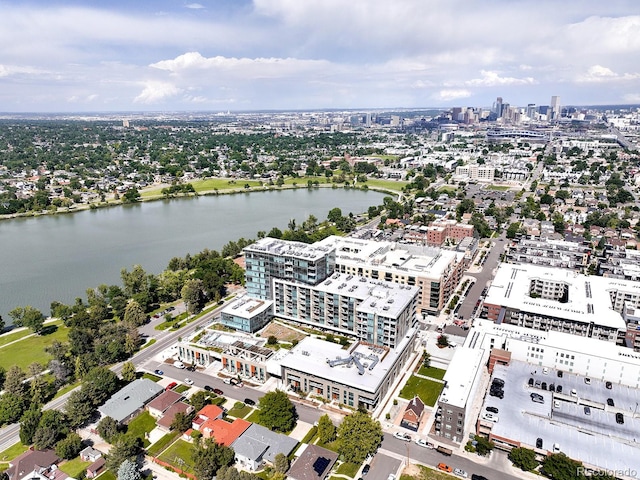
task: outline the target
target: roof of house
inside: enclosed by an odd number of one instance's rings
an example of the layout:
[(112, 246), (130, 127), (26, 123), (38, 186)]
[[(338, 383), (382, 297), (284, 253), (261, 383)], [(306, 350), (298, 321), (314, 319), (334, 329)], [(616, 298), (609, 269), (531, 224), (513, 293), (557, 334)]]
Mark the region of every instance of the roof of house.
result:
[(81, 458), (95, 457), (97, 458), (103, 455), (102, 452), (96, 449), (91, 446), (88, 446), (82, 450), (79, 454)]
[(61, 459), (57, 456), (53, 450), (28, 450), (28, 451), (17, 457), (10, 462), (10, 466), (6, 471), (7, 474), (10, 480), (19, 480), (34, 471), (42, 471), (48, 468), (52, 465), (58, 463)]
[(177, 402), (172, 405), (166, 410), (164, 412), (163, 416), (157, 422), (158, 425), (169, 429), (177, 413), (181, 412), (186, 414), (192, 406), (184, 402)]
[(237, 440), (232, 445), (236, 454), (254, 460), (258, 460), (261, 458), (269, 462), (274, 463), (276, 454), (281, 453), (288, 455), (294, 449), (298, 441), (288, 436), (274, 432), (262, 426), (255, 424), (251, 424)]
[(251, 425), (251, 423), (242, 419), (236, 419), (231, 423), (221, 419), (217, 419), (213, 420), (208, 420), (202, 424), (200, 431), (204, 433), (208, 430), (208, 436), (214, 438), (217, 444), (228, 446), (235, 442)]
[(205, 417), (205, 419), (213, 419), (217, 418), (221, 416), (223, 412), (222, 408), (216, 405), (211, 404), (204, 406), (199, 412), (198, 410), (197, 416)]
[(425, 405), (417, 395), (408, 404), (405, 410), (405, 414), (410, 411), (414, 413), (416, 417), (420, 417), (424, 411)]
[(87, 471), (92, 471), (90, 472), (96, 473), (104, 466), (105, 466), (106, 461), (104, 457), (101, 457), (97, 459), (97, 460), (87, 467)]
[(323, 480), (327, 474), (331, 469), (338, 458), (338, 454), (326, 449), (310, 443), (305, 450), (293, 464), (287, 475), (291, 480)]
[(165, 412), (168, 408), (177, 402), (182, 398), (182, 394), (178, 393), (173, 390), (166, 390), (146, 405), (150, 409), (152, 408), (161, 412)]
[(141, 378), (127, 385), (117, 392), (104, 404), (97, 409), (104, 417), (108, 416), (119, 422), (124, 420), (141, 408), (149, 401), (164, 391), (163, 387), (148, 379)]

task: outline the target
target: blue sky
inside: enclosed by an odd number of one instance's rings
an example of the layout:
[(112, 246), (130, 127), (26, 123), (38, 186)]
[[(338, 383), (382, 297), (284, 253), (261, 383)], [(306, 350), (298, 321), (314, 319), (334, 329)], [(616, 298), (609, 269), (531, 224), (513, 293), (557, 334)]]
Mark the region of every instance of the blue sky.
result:
[(163, 0), (107, 1), (0, 1), (0, 112), (160, 111), (355, 108), (490, 106), (498, 95), (511, 105), (548, 104), (552, 95), (560, 95), (563, 104), (607, 104), (640, 103), (640, 2), (636, 0), (223, 0), (189, 2)]

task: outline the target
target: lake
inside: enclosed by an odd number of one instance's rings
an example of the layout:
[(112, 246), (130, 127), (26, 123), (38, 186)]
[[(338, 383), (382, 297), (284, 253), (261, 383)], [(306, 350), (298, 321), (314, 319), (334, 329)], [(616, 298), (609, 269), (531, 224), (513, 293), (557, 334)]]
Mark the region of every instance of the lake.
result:
[(17, 306), (33, 305), (48, 316), (52, 300), (70, 304), (77, 297), (86, 298), (86, 289), (103, 284), (121, 284), (120, 271), (139, 263), (148, 273), (160, 273), (172, 257), (199, 252), (206, 248), (219, 251), (225, 244), (243, 237), (247, 239), (255, 238), (258, 231), (269, 231), (273, 226), (284, 230), (292, 218), (298, 225), (312, 214), (323, 221), (332, 208), (339, 207), (344, 215), (366, 212), (369, 206), (382, 204), (385, 195), (379, 192), (350, 189), (319, 188), (245, 193), (230, 195), (205, 196), (148, 202), (133, 205), (83, 211), (77, 213), (13, 219), (0, 221), (0, 312), (6, 323), (11, 323), (7, 313)]

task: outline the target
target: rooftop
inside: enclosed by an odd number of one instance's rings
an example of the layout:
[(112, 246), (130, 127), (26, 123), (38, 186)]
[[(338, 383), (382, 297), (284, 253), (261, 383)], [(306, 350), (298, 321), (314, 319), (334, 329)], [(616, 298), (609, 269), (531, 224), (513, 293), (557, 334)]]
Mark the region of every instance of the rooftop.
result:
[(243, 250), (248, 251), (263, 252), (284, 257), (305, 258), (312, 260), (318, 260), (326, 256), (332, 249), (324, 245), (318, 243), (312, 244), (308, 244), (300, 242), (288, 241), (268, 237), (258, 240)]
[(164, 388), (151, 380), (142, 378), (134, 381), (127, 385), (117, 392), (101, 406), (97, 408), (104, 418), (108, 416), (119, 422), (123, 421), (138, 410), (144, 407), (145, 404), (159, 394), (164, 391)]
[(294, 480), (323, 480), (336, 462), (339, 454), (313, 444), (309, 444), (304, 451), (298, 458), (292, 466), (288, 473), (288, 477)]
[(246, 319), (250, 319), (259, 314), (272, 307), (273, 302), (269, 300), (263, 300), (251, 298), (247, 296), (242, 296), (229, 303), (221, 312), (225, 314)]
[(249, 424), (250, 426), (234, 441), (232, 446), (236, 454), (241, 455), (254, 460), (263, 459), (271, 463), (275, 463), (275, 457), (278, 453), (282, 453), (288, 456), (298, 443), (297, 440), (286, 435), (271, 431), (265, 427), (255, 424)]
[(445, 386), (439, 398), (439, 402), (456, 406), (461, 408), (465, 408), (469, 402), (469, 398), (472, 392), (476, 378), (480, 373), (483, 367), (484, 349), (467, 348), (469, 347), (457, 347), (444, 378)]

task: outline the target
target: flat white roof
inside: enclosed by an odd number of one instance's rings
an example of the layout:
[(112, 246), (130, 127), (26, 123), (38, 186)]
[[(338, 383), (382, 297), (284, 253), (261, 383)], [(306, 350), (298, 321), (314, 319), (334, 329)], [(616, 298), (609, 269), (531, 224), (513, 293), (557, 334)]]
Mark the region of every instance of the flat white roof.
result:
[(318, 243), (335, 249), (336, 257), (336, 263), (351, 266), (363, 266), (368, 265), (374, 268), (390, 271), (399, 274), (434, 278), (438, 278), (445, 273), (453, 261), (459, 261), (463, 254), (457, 252), (431, 247), (400, 244), (393, 242), (369, 240), (347, 237), (330, 236)]
[[(502, 306), (536, 314), (565, 319), (581, 323), (593, 323), (597, 325), (624, 330), (626, 325), (620, 313), (613, 310), (609, 291), (614, 290), (634, 291), (640, 295), (640, 284), (636, 282), (628, 282), (609, 278), (583, 275), (568, 270), (531, 265), (509, 264), (501, 263), (498, 268), (496, 275), (489, 289), (484, 303)], [(535, 280), (563, 283), (568, 286), (568, 298), (566, 303), (550, 299), (532, 297), (529, 293), (531, 282)]]
[[(399, 343), (398, 347), (394, 349), (388, 349), (383, 347), (366, 345), (358, 342), (348, 350), (343, 349), (341, 345), (312, 337), (308, 337), (302, 340), (280, 360), (280, 366), (298, 371), (312, 374), (318, 377), (368, 392), (375, 393), (390, 370), (398, 360), (401, 354), (409, 345), (415, 334), (415, 329), (411, 328)], [(356, 356), (364, 370), (362, 375), (355, 362), (345, 362), (331, 367), (329, 361), (341, 359), (347, 359), (351, 356)]]
[(236, 299), (225, 307), (222, 312), (222, 313), (246, 319), (250, 319), (263, 312), (271, 308), (274, 302), (270, 300), (263, 300), (252, 298), (247, 296), (243, 296)]
[(312, 244), (308, 244), (300, 242), (288, 241), (267, 237), (259, 240), (245, 248), (245, 251), (251, 251), (264, 252), (280, 256), (298, 258), (306, 258), (312, 260), (317, 260), (325, 256), (332, 250), (320, 242)]
[(448, 367), (444, 377), (445, 386), (439, 398), (439, 402), (443, 404), (448, 404), (462, 408), (466, 408), (477, 377), (482, 368), (484, 354), (484, 350), (479, 348), (457, 347), (454, 355)]

